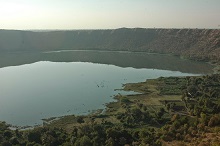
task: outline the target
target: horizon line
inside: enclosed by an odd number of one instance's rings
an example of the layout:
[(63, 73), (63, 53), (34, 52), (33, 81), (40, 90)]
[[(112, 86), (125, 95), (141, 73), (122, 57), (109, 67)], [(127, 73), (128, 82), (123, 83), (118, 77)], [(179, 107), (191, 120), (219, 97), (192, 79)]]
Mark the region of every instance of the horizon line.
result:
[(182, 28), (174, 27), (127, 27), (111, 28), (101, 28), (87, 29), (89, 28), (81, 29), (73, 29), (75, 28), (71, 29), (8, 29), (0, 28), (0, 30), (9, 30), (14, 31), (12, 30), (17, 31), (34, 31), (38, 32), (53, 31), (78, 31), (76, 30), (80, 31), (78, 30), (82, 31), (85, 30), (83, 31), (99, 30), (110, 30), (125, 29), (175, 29), (173, 30), (178, 29), (183, 29), (181, 30), (188, 29), (196, 29), (203, 30), (201, 29), (208, 30), (216, 30), (220, 29), (220, 25), (219, 28), (205, 28), (189, 27), (180, 27)]

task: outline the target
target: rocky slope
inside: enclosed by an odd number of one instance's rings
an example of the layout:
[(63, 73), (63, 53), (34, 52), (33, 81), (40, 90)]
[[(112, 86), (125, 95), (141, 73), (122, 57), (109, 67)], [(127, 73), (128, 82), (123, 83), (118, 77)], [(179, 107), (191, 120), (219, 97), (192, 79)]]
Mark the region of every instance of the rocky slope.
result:
[(148, 52), (167, 53), (171, 53), (175, 55), (179, 55), (198, 60), (210, 60), (214, 62), (220, 61), (220, 29), (152, 29), (136, 28), (132, 29), (124, 28), (119, 29), (109, 30), (83, 30), (61, 31), (38, 32), (30, 31), (6, 30), (0, 30), (0, 52), (15, 52), (26, 51), (35, 52), (44, 51), (67, 50), (83, 50), (87, 49), (98, 50), (106, 50), (129, 51), (143, 51)]

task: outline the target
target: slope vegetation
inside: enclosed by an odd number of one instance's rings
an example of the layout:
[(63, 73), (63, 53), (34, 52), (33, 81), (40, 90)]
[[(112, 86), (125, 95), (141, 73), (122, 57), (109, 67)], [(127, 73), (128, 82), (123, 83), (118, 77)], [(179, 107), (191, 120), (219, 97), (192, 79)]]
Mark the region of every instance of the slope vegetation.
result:
[(125, 28), (119, 28), (121, 29), (105, 30), (83, 30), (61, 31), (48, 31), (42, 32), (10, 30), (0, 30), (0, 52), (19, 52), (23, 51), (34, 52), (48, 51), (65, 50), (103, 50), (126, 51), (139, 51), (161, 53), (166, 53), (183, 56), (192, 59), (208, 61), (212, 61), (214, 62), (219, 61), (220, 51), (220, 29), (153, 29), (135, 28), (131, 29)]

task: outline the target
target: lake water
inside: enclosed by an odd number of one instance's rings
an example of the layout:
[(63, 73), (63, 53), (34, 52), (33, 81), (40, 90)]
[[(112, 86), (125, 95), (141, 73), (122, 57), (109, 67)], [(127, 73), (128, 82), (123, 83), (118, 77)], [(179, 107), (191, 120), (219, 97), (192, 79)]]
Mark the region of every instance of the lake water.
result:
[[(34, 54), (8, 54), (0, 56), (0, 60), (5, 62), (1, 62), (0, 75), (0, 121), (5, 121), (11, 124), (20, 126), (41, 124), (43, 118), (55, 117), (73, 114), (85, 114), (93, 110), (104, 109), (106, 103), (113, 101), (112, 97), (120, 92), (123, 94), (129, 94), (122, 91), (114, 91), (114, 89), (121, 89), (123, 84), (127, 83), (144, 81), (147, 79), (151, 79), (160, 77), (179, 76), (189, 76), (209, 73), (212, 67), (205, 63), (196, 62), (180, 59), (176, 57), (152, 54), (116, 52), (83, 52), (79, 51), (77, 52), (65, 52)], [(152, 62), (151, 67), (147, 64), (139, 61), (145, 61)], [(81, 58), (73, 58), (77, 54), (81, 54)], [(170, 63), (179, 65), (175, 67), (170, 66)], [(112, 59), (112, 62), (107, 62), (110, 61), (109, 54)], [(168, 62), (163, 61), (166, 57)], [(100, 62), (100, 57), (104, 57)], [(12, 58), (17, 61), (12, 62)], [(199, 71), (194, 69), (199, 67)], [(39, 56), (44, 56), (44, 58), (40, 58)], [(183, 69), (187, 66), (187, 70)], [(72, 53), (72, 58), (70, 57)], [(170, 69), (165, 69), (170, 67)]]

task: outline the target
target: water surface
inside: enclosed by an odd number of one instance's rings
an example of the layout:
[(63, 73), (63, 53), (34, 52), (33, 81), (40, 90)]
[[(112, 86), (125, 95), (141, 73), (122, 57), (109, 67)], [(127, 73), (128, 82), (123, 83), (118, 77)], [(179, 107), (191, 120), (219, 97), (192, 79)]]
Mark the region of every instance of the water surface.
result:
[[(125, 67), (108, 64), (90, 63), (95, 62), (92, 58), (90, 62), (70, 62), (61, 62), (63, 61), (51, 62), (51, 56), (44, 59), (49, 61), (37, 61), (34, 63), (28, 64), (31, 59), (19, 58), (23, 61), (23, 65), (13, 66), (5, 65), (4, 68), (0, 68), (0, 120), (11, 124), (20, 126), (40, 124), (42, 123), (41, 119), (45, 118), (54, 117), (72, 114), (84, 114), (90, 111), (105, 108), (104, 104), (113, 101), (112, 97), (122, 91), (115, 91), (113, 90), (122, 88), (122, 84), (128, 83), (145, 81), (147, 79), (157, 78), (161, 76), (167, 77), (170, 76), (186, 76), (197, 75), (206, 72), (208, 65), (194, 62), (192, 62), (192, 70), (197, 66), (203, 66), (200, 73), (190, 72), (172, 71), (176, 69), (167, 70), (161, 69), (159, 64), (155, 65), (151, 68), (145, 67)], [(179, 59), (182, 65), (177, 67), (177, 69), (188, 65), (188, 69), (190, 69), (189, 61)], [(51, 54), (54, 61), (58, 60), (61, 55), (64, 59), (64, 54)], [(121, 60), (119, 58), (115, 58), (117, 62), (123, 64), (123, 61), (129, 64), (129, 59)], [(130, 54), (118, 54), (120, 56), (133, 56)], [(166, 63), (162, 62), (162, 66), (166, 67)], [(110, 55), (118, 56), (115, 52)], [(158, 59), (161, 57), (156, 58), (154, 54), (154, 59)], [(138, 55), (143, 57), (143, 53)], [(178, 60), (176, 57), (173, 61)], [(112, 64), (114, 64), (115, 60), (114, 59)], [(28, 58), (31, 56), (25, 56)], [(126, 94), (125, 92), (120, 94)]]
[(119, 52), (113, 51), (102, 51), (74, 50), (72, 51), (64, 51), (50, 52), (20, 53), (4, 53), (0, 54), (0, 67), (15, 66), (24, 64), (28, 64), (40, 61), (64, 62), (89, 62), (103, 64), (108, 64), (115, 65), (121, 67), (145, 68), (154, 69), (168, 70), (175, 71), (179, 71), (185, 73), (193, 73), (198, 74), (202, 73), (204, 74), (211, 73), (213, 67), (207, 63), (181, 59), (179, 57), (170, 55), (152, 54), (147, 53), (143, 52), (133, 52), (117, 51)]

